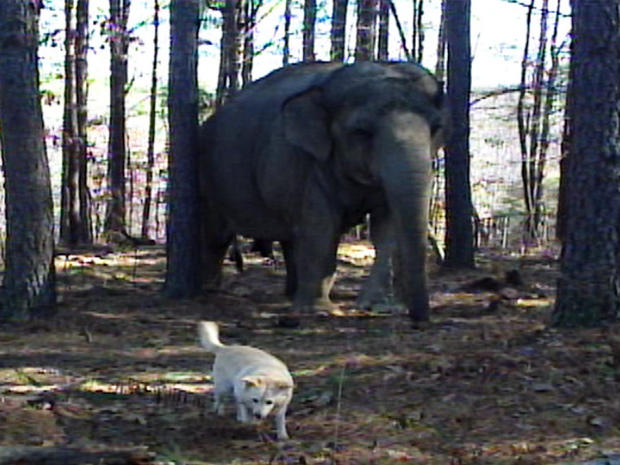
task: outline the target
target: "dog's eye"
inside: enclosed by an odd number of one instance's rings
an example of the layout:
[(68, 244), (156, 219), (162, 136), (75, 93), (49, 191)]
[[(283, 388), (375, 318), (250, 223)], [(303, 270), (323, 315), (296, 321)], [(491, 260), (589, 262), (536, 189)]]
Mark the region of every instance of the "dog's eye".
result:
[(254, 398), (251, 400), (255, 403), (259, 403), (259, 399), (258, 398)]
[(273, 401), (271, 400), (266, 400), (265, 403), (267, 405), (272, 405), (273, 403)]

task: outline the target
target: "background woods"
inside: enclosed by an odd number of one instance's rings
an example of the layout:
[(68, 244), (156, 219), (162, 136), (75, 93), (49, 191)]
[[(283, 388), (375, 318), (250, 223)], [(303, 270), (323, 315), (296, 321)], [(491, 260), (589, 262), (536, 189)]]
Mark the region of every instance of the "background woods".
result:
[[(620, 364), (618, 142), (620, 0), (208, 0), (0, 0), (0, 143), (2, 171), (0, 238), (3, 279), (0, 314), (0, 463), (26, 463), (35, 456), (62, 463), (313, 463), (530, 464), (620, 463), (618, 383)], [(366, 220), (343, 235), (333, 293), (336, 308), (310, 315), (291, 315), (282, 292), (286, 276), (282, 247), (236, 238), (217, 291), (204, 289), (201, 262), (199, 194), (199, 125), (250, 83), (282, 65), (327, 60), (345, 62), (395, 60), (420, 62), (441, 80), (449, 107), (444, 146), (433, 159), (428, 227), (430, 321), (413, 323), (400, 303), (399, 260), (385, 268), (385, 299), (367, 306), (356, 300), (375, 261)], [(212, 387), (205, 356), (196, 344), (195, 321), (219, 320), (225, 342), (253, 344), (277, 354), (289, 364), (296, 384), (290, 417), (291, 445), (282, 449), (250, 427), (203, 412)], [(389, 264), (397, 244), (386, 248)]]

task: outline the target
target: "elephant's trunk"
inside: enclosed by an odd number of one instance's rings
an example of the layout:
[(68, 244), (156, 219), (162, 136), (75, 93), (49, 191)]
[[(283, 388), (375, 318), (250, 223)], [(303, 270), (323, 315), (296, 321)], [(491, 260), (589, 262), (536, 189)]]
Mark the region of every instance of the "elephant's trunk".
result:
[(378, 141), (379, 176), (384, 187), (391, 212), (398, 248), (398, 254), (396, 258), (398, 265), (396, 274), (400, 281), (401, 296), (407, 306), (412, 320), (425, 321), (429, 319), (429, 301), (426, 272), (426, 255), (431, 162), (431, 141), (429, 125), (421, 116), (409, 113), (395, 113), (390, 118)]

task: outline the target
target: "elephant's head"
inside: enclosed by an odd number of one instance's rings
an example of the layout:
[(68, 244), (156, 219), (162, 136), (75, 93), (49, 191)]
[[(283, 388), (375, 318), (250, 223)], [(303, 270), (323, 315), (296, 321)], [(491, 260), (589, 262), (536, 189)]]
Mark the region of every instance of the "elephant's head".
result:
[(289, 141), (323, 162), (333, 156), (335, 169), (341, 175), (366, 187), (375, 186), (385, 193), (395, 226), (407, 303), (413, 318), (423, 320), (428, 319), (428, 295), (426, 286), (425, 263), (431, 161), (431, 155), (440, 146), (445, 123), (442, 85), (425, 69), (410, 63), (380, 63), (365, 62), (342, 67), (327, 74), (317, 83), (288, 99), (283, 106), (285, 137)]

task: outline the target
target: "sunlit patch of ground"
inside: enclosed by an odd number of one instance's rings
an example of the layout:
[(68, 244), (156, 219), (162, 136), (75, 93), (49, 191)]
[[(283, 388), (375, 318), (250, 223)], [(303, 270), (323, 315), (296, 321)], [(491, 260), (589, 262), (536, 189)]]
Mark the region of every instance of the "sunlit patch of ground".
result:
[[(614, 330), (557, 330), (547, 327), (556, 278), (555, 264), (548, 258), (529, 257), (522, 259), (482, 255), (480, 270), (463, 273), (444, 273), (432, 267), (432, 322), (421, 329), (412, 326), (401, 308), (365, 313), (354, 307), (354, 297), (373, 257), (365, 243), (343, 245), (336, 290), (339, 314), (302, 318), (297, 325), (282, 325), (288, 303), (282, 296), (284, 268), (281, 263), (247, 256), (245, 273), (237, 274), (229, 263), (223, 291), (184, 301), (170, 301), (160, 294), (165, 266), (163, 251), (155, 246), (137, 251), (60, 256), (57, 262), (61, 300), (58, 315), (52, 320), (0, 327), (0, 447), (23, 445), (51, 447), (65, 445), (81, 448), (112, 448), (145, 446), (163, 462), (225, 464), (283, 463), (316, 464), (409, 463), (437, 465), (546, 464), (577, 461), (620, 451), (620, 355), (614, 355)], [(269, 350), (287, 362), (296, 380), (296, 390), (289, 416), (290, 443), (280, 447), (274, 441), (271, 421), (258, 429), (235, 422), (233, 408), (224, 419), (210, 413), (212, 381), (210, 375), (211, 356), (198, 347), (194, 324), (203, 318), (220, 321), (223, 342), (250, 344)], [(489, 291), (470, 285), (483, 277), (502, 281), (505, 271), (517, 268), (525, 284)]]

